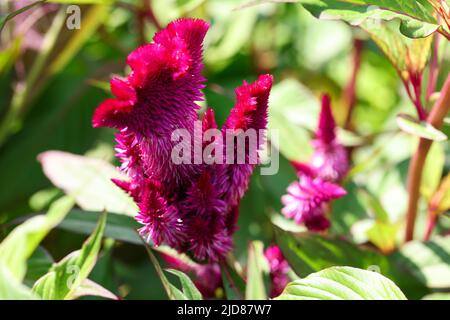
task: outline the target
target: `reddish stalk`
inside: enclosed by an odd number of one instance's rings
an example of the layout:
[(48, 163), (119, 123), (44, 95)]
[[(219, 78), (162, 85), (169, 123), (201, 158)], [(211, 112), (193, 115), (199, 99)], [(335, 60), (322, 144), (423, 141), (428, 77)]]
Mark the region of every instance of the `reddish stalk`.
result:
[[(422, 178), (422, 174), (426, 158), (433, 141), (421, 138), (417, 149), (410, 163), (408, 175), (408, 192), (409, 196), (406, 218), (405, 242), (413, 240), (414, 229), (417, 213), (418, 203), (420, 196), (420, 186)], [(439, 99), (433, 107), (426, 121), (439, 130), (442, 125), (444, 120), (450, 109), (450, 75), (449, 75), (442, 89)]]
[(361, 63), (361, 58), (363, 46), (363, 41), (355, 38), (354, 42), (352, 60), (352, 72), (350, 80), (346, 87), (344, 91), (344, 100), (347, 106), (347, 113), (344, 128), (348, 130), (352, 129), (352, 116), (354, 108), (356, 101), (356, 85), (358, 73)]
[(424, 236), (424, 241), (428, 241), (429, 240), (434, 229), (436, 225), (437, 221), (437, 215), (435, 211), (431, 209), (429, 209), (428, 212), (428, 217), (426, 229)]

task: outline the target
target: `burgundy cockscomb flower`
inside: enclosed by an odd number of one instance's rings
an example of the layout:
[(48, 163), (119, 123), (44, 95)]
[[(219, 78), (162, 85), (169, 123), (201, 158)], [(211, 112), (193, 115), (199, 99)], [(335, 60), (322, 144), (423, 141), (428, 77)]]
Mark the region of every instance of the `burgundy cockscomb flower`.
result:
[(285, 259), (280, 249), (277, 245), (271, 245), (266, 249), (264, 253), (265, 257), (268, 262), (270, 271), (270, 280), (271, 284), (270, 289), (270, 297), (273, 298), (279, 296), (289, 282), (288, 271), (289, 273), (290, 268), (288, 263)]
[(301, 170), (299, 181), (293, 182), (287, 189), (288, 193), (282, 197), (282, 202), (284, 206), (282, 213), (288, 218), (292, 219), (299, 224), (304, 224), (309, 230), (316, 231), (322, 231), (329, 228), (330, 223), (326, 215), (327, 206), (330, 201), (346, 195), (346, 191), (338, 185), (326, 181), (319, 177), (314, 176), (315, 171), (306, 165), (297, 164), (297, 170)]
[(318, 126), (315, 139), (313, 142), (314, 152), (310, 162), (311, 166), (316, 169), (316, 175), (327, 181), (336, 182), (340, 181), (346, 174), (349, 168), (349, 164), (347, 152), (343, 145), (338, 142), (336, 138), (336, 124), (332, 113), (330, 99), (329, 95), (322, 95), (322, 103)]
[[(196, 129), (198, 106), (195, 102), (202, 100), (205, 79), (202, 75), (202, 43), (209, 24), (199, 19), (181, 19), (173, 22), (154, 36), (153, 43), (141, 46), (129, 55), (127, 61), (132, 71), (125, 79), (114, 77), (111, 81), (111, 90), (115, 98), (105, 100), (96, 110), (92, 119), (94, 127), (112, 127), (117, 129), (117, 156), (121, 162), (121, 169), (130, 179), (126, 181), (113, 180), (115, 184), (131, 195), (138, 205), (140, 211), (135, 219), (144, 225), (140, 230), (141, 235), (155, 244), (166, 243), (182, 252), (190, 252), (198, 259), (220, 260), (232, 247), (232, 235), (236, 228), (239, 202), (247, 188), (249, 179), (255, 165), (251, 162), (229, 164), (224, 161), (210, 164), (193, 161), (179, 164), (172, 160), (172, 152), (177, 144), (172, 135), (176, 129), (182, 129), (192, 137), (190, 142), (182, 141), (190, 147), (187, 156), (193, 156), (196, 149), (196, 141), (201, 141), (200, 150), (208, 146), (203, 140), (203, 134), (207, 129), (217, 129), (213, 111), (209, 109), (204, 116), (199, 134)], [(246, 129), (266, 129), (268, 100), (273, 78), (269, 75), (262, 75), (252, 84), (245, 83), (236, 90), (236, 103), (219, 135), (231, 134), (236, 138)], [(244, 158), (248, 160), (254, 148), (259, 149), (265, 138), (258, 132), (258, 146), (244, 149)]]

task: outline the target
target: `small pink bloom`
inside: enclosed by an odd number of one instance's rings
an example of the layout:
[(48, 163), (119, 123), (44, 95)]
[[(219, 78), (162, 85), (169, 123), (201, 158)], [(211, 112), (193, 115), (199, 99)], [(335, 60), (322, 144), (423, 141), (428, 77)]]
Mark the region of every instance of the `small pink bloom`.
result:
[(290, 268), (282, 253), (280, 249), (277, 245), (271, 245), (265, 250), (264, 254), (269, 264), (270, 272), (271, 287), (270, 292), (270, 297), (273, 298), (279, 296), (289, 282), (288, 271), (289, 273)]

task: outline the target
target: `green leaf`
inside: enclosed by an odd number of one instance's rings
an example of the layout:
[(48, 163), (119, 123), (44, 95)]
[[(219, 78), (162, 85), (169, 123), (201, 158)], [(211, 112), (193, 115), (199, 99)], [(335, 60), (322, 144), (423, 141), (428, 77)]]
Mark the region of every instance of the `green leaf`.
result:
[(88, 277), (96, 262), (99, 251), (101, 246), (101, 242), (106, 224), (106, 212), (101, 215), (97, 227), (93, 233), (85, 242), (80, 250), (74, 251), (52, 266), (49, 272), (38, 280), (33, 287), (34, 292), (44, 299), (51, 300), (72, 299), (76, 297), (76, 293), (79, 288)]
[(378, 300), (406, 300), (405, 296), (399, 288), (389, 279), (375, 272), (349, 267), (332, 267), (316, 273), (311, 274), (307, 277), (303, 279), (297, 280), (288, 284), (282, 294), (275, 299), (282, 300)]
[(247, 271), (247, 282), (245, 294), (245, 300), (263, 300), (267, 299), (266, 289), (264, 282), (264, 273), (268, 274), (269, 268), (263, 252), (264, 246), (261, 241), (254, 241), (249, 244), (248, 254)]
[(450, 236), (444, 237), (436, 237), (432, 240), (427, 242), (413, 241), (409, 242), (402, 247), (399, 251), (392, 255), (391, 259), (402, 270), (408, 269), (425, 285), (429, 288), (442, 290), (450, 288)]
[(445, 152), (442, 144), (438, 143), (433, 143), (427, 156), (424, 167), (422, 175), (422, 179), (420, 187), (420, 191), (428, 202), (438, 189), (441, 179), (445, 163)]
[[(104, 233), (105, 237), (114, 239), (137, 245), (142, 245), (142, 242), (136, 231), (140, 226), (132, 217), (118, 214), (108, 213), (108, 218)], [(58, 226), (58, 228), (77, 233), (89, 235), (94, 230), (101, 213), (95, 212), (88, 212), (76, 209), (73, 209)]]
[(52, 182), (56, 186), (62, 189), (65, 193), (73, 194), (78, 205), (85, 211), (101, 211), (105, 210), (109, 212), (134, 216), (138, 210), (136, 205), (132, 199), (124, 192), (112, 183), (111, 178), (126, 180), (127, 178), (116, 170), (114, 166), (102, 160), (77, 155), (60, 151), (47, 151), (39, 155), (38, 159), (41, 163), (45, 174)]
[(398, 19), (401, 23), (399, 27), (400, 32), (404, 35), (411, 38), (421, 38), (429, 36), (439, 28), (439, 26), (430, 9), (426, 8), (415, 0), (402, 0), (398, 1), (376, 0), (367, 1), (361, 0), (299, 0), (299, 3), (302, 5), (315, 16), (321, 19), (342, 20), (354, 26), (358, 26), (370, 20), (373, 22), (378, 22), (382, 20), (387, 21)]
[(60, 223), (73, 206), (74, 202), (72, 198), (68, 197), (63, 197), (53, 203), (46, 215), (39, 215), (29, 219), (14, 229), (3, 241), (0, 245), (0, 261), (5, 267), (9, 269), (12, 276), (20, 282), (22, 281), (26, 273), (27, 261), (39, 244), (48, 233), (50, 231)]
[(147, 242), (146, 242), (141, 238), (144, 245), (147, 253), (151, 262), (155, 268), (157, 274), (169, 299), (172, 300), (183, 300), (187, 299), (185, 295), (178, 289), (169, 282), (162, 269), (157, 259), (153, 253), (153, 249), (149, 246)]
[(279, 246), (289, 264), (296, 274), (303, 277), (326, 268), (334, 266), (348, 266), (366, 269), (375, 265), (379, 267), (382, 273), (388, 272), (389, 268), (388, 261), (383, 255), (371, 250), (360, 248), (346, 241), (309, 233), (292, 234), (275, 228), (276, 242)]
[(32, 293), (31, 289), (20, 283), (11, 273), (8, 267), (4, 265), (3, 261), (0, 261), (0, 300), (35, 300), (39, 298)]
[(413, 117), (409, 115), (405, 114), (398, 114), (396, 120), (397, 118), (397, 123), (401, 130), (405, 132), (413, 135), (418, 137), (434, 141), (443, 141), (447, 140), (447, 136), (442, 132), (435, 128), (430, 124), (426, 122), (421, 122), (417, 120)]
[(172, 269), (166, 269), (166, 271), (175, 275), (178, 277), (181, 283), (184, 296), (189, 300), (202, 300), (202, 296), (201, 294), (192, 281), (186, 274), (178, 270)]

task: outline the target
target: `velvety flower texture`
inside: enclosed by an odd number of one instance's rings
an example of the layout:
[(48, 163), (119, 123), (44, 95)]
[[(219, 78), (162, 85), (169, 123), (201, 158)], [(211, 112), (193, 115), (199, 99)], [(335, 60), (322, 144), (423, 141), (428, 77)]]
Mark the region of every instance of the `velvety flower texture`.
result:
[(309, 230), (316, 231), (322, 231), (329, 228), (330, 222), (326, 216), (328, 204), (331, 200), (337, 199), (345, 195), (346, 191), (336, 183), (340, 181), (346, 174), (349, 168), (347, 152), (343, 146), (336, 140), (336, 124), (331, 110), (330, 97), (323, 94), (320, 116), (315, 138), (313, 141), (314, 153), (309, 163), (291, 162), (296, 170), (300, 180), (293, 183), (287, 189), (288, 193), (281, 198), (284, 205), (282, 212), (287, 218), (293, 219), (296, 223), (305, 225)]
[(325, 181), (318, 177), (315, 177), (305, 169), (298, 181), (292, 183), (287, 189), (288, 193), (281, 198), (284, 205), (282, 212), (287, 218), (293, 219), (296, 223), (305, 225), (309, 230), (316, 231), (322, 231), (329, 228), (330, 223), (326, 215), (327, 206), (330, 201), (346, 195), (346, 191), (338, 185)]
[(345, 176), (349, 168), (349, 163), (346, 149), (336, 140), (336, 124), (332, 113), (330, 97), (327, 95), (323, 95), (321, 109), (318, 126), (315, 139), (313, 142), (314, 152), (310, 162), (311, 165), (316, 171), (317, 176), (327, 181), (338, 182)]
[[(239, 202), (247, 188), (254, 165), (247, 162), (243, 164), (216, 164), (196, 163), (194, 159), (189, 163), (176, 164), (171, 159), (172, 149), (180, 142), (171, 140), (175, 129), (183, 129), (191, 135), (191, 145), (203, 137), (203, 132), (198, 136), (194, 124), (198, 119), (196, 101), (202, 100), (205, 79), (202, 75), (202, 43), (209, 26), (205, 21), (196, 19), (181, 19), (173, 22), (154, 36), (152, 43), (141, 46), (129, 55), (127, 61), (132, 71), (126, 78), (113, 77), (111, 81), (111, 90), (115, 98), (108, 99), (99, 105), (93, 116), (93, 127), (112, 127), (117, 129), (117, 157), (122, 161), (121, 170), (128, 175), (129, 181), (113, 181), (133, 197), (140, 210), (135, 219), (144, 225), (140, 230), (140, 234), (157, 245), (165, 243), (180, 251), (191, 252), (198, 260), (209, 259), (215, 261), (225, 256), (232, 247), (232, 235), (236, 228)], [(262, 75), (252, 84), (245, 83), (236, 90), (236, 102), (220, 133), (224, 136), (226, 130), (240, 134), (238, 129), (265, 129), (267, 124), (267, 106), (273, 78), (269, 75)], [(217, 127), (211, 108), (203, 117), (203, 131)], [(265, 138), (260, 136), (258, 149)]]
[(270, 297), (273, 298), (279, 296), (289, 282), (288, 271), (289, 273), (290, 268), (288, 263), (285, 259), (280, 249), (277, 245), (271, 245), (266, 249), (264, 253), (265, 257), (268, 262), (270, 271)]

